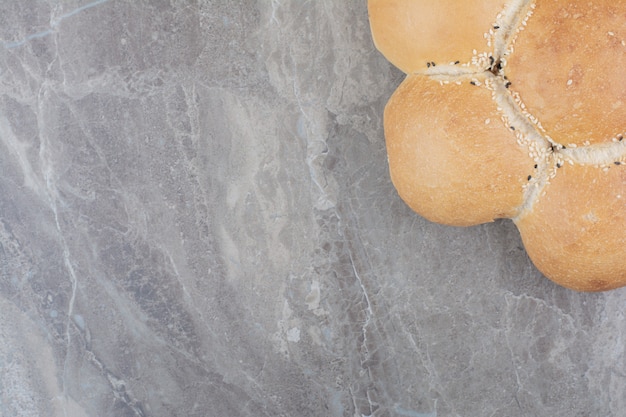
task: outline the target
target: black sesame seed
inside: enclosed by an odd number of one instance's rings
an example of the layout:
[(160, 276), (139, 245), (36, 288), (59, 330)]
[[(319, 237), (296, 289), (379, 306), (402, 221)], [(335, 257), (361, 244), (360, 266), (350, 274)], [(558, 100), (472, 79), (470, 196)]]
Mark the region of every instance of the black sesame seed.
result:
[(454, 65), (456, 65), (460, 63), (461, 62), (457, 60), (457, 61), (454, 62)]
[(621, 162), (619, 161), (615, 161), (614, 164), (617, 165), (621, 165)]
[(510, 129), (514, 131), (515, 129), (515, 127), (514, 126), (510, 126)]
[(477, 85), (475, 81), (470, 81), (470, 84), (475, 86), (476, 85)]
[(556, 166), (558, 167), (556, 168), (561, 168), (562, 165), (559, 163), (558, 162)]
[(493, 56), (489, 56), (490, 64), (488, 71), (492, 72), (494, 75), (498, 75), (502, 68), (502, 64), (500, 59), (494, 59)]
[(436, 66), (435, 62), (431, 62), (431, 64), (434, 68)]
[(493, 28), (496, 29), (496, 30), (500, 28), (500, 26), (496, 25), (494, 25)]
[(532, 177), (531, 175), (528, 175), (527, 179), (529, 180), (527, 181), (530, 181)]
[(537, 163), (536, 165), (535, 163), (534, 168), (537, 169), (538, 167)]
[(623, 136), (621, 135), (619, 135), (618, 138), (619, 141), (622, 141), (623, 140)]
[(429, 62), (427, 62), (427, 67), (430, 67), (431, 65), (431, 63)]
[(509, 81), (507, 81), (506, 85), (505, 83), (505, 88), (506, 88), (508, 89), (511, 85), (512, 83)]

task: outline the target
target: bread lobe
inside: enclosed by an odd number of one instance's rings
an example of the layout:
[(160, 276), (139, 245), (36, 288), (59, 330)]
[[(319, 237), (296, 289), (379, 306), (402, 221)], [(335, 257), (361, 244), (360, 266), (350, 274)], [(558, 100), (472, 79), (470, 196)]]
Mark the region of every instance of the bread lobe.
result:
[(626, 78), (623, 74), (626, 67), (626, 22), (623, 4), (610, 0), (576, 1), (542, 0), (536, 5), (524, 31), (515, 41), (514, 52), (509, 58), (507, 72), (530, 112), (539, 118), (545, 129), (555, 141), (567, 146), (610, 142), (617, 134), (624, 133), (624, 115), (626, 111)]
[(440, 0), (436, 1), (416, 0), (369, 0), (368, 7), (374, 43), (390, 62), (407, 74), (427, 70), (432, 63), (436, 65), (459, 61), (464, 64), (472, 59), (472, 49), (484, 43), (484, 33), (493, 23), (493, 10), (501, 10), (503, 0), (479, 0), (471, 2), (471, 6), (460, 7), (459, 0)]
[[(386, 106), (384, 120), (391, 177), (400, 195), (409, 206), (429, 220), (449, 225), (466, 226), (490, 222), (497, 218), (509, 218), (516, 215), (523, 202), (524, 195), (522, 186), (533, 172), (533, 161), (515, 141), (502, 121), (489, 90), (472, 84), (473, 78), (465, 77), (446, 84), (426, 77), (414, 75), (406, 78), (393, 95)], [(467, 129), (468, 124), (474, 128)]]
[(568, 164), (561, 169), (559, 173), (546, 187), (544, 196), (528, 211), (515, 220), (521, 234), (526, 250), (537, 267), (547, 276), (559, 284), (569, 288), (585, 291), (599, 291), (620, 287), (626, 285), (626, 257), (623, 252), (626, 247), (626, 169), (616, 166), (607, 170), (603, 170), (590, 166)]

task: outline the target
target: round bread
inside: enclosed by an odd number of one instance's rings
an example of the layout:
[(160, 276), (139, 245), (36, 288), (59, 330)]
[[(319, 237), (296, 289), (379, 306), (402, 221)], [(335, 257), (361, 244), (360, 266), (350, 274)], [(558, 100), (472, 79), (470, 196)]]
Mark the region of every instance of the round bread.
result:
[(626, 66), (626, 24), (623, 7), (610, 1), (552, 0), (471, 1), (369, 0), (370, 23), (375, 46), (393, 63), (408, 74), (385, 108), (384, 123), (391, 178), (401, 197), (411, 208), (431, 221), (449, 225), (468, 226), (510, 217), (517, 225), (530, 258), (545, 275), (562, 286), (581, 291), (599, 291), (626, 286), (626, 139), (626, 77), (620, 74)]

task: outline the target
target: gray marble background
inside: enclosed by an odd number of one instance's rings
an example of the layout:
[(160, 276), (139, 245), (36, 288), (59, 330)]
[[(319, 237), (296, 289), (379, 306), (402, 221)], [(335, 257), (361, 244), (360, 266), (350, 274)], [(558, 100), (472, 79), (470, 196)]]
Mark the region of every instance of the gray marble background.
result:
[(381, 118), (385, 102), (403, 77), (372, 46), (365, 0), (203, 0), (25, 0), (0, 3), (0, 416), (395, 416), (418, 417), (477, 416), (623, 416), (626, 411), (626, 290), (584, 295), (555, 286), (537, 272), (525, 254), (515, 227), (508, 220), (466, 229), (433, 225), (410, 211), (397, 196), (388, 177)]

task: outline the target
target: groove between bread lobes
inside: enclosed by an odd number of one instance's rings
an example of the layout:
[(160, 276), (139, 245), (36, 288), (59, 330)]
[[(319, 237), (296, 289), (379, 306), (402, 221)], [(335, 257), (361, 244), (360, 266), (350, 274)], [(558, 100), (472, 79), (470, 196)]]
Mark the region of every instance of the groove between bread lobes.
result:
[[(385, 129), (391, 176), (400, 195), (410, 207), (433, 222), (467, 227), (505, 217), (515, 220), (530, 258), (544, 274), (561, 285), (578, 290), (599, 291), (626, 285), (626, 168), (626, 143), (623, 139), (626, 119), (626, 82), (618, 72), (626, 66), (626, 26), (620, 10), (607, 1), (550, 1), (534, 2), (519, 0), (502, 7), (499, 1), (475, 1), (462, 8), (457, 1), (369, 0), (369, 9), (373, 38), (379, 50), (408, 75), (390, 99), (385, 109)], [(546, 62), (546, 54), (552, 54), (552, 61)]]

